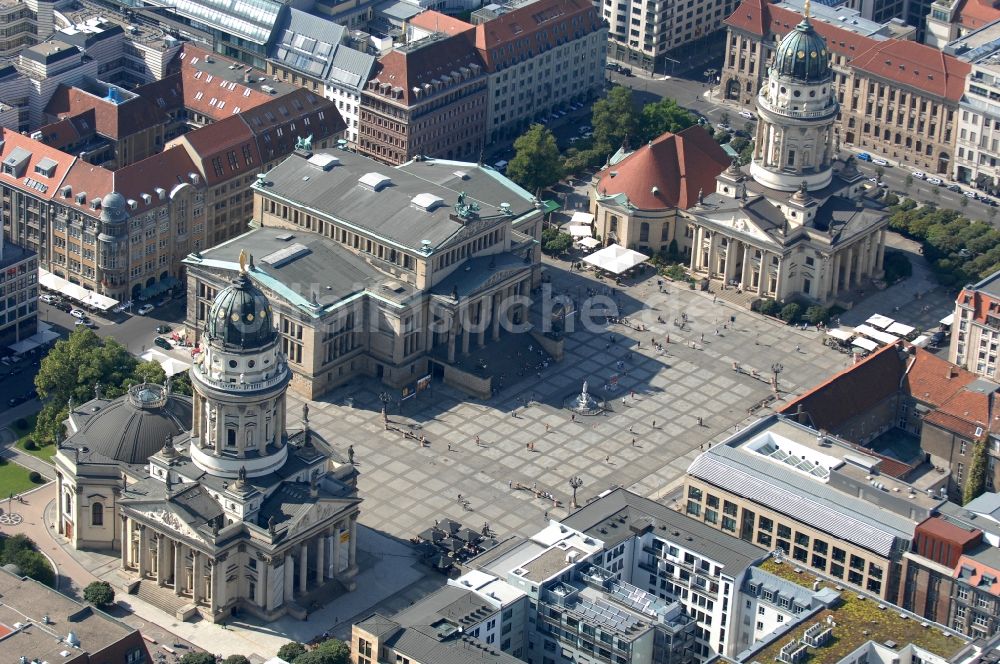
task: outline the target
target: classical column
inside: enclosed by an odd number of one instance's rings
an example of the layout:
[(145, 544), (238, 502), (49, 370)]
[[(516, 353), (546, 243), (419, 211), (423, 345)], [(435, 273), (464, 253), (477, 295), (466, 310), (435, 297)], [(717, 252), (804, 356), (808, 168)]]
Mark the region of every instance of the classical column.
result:
[(210, 558), (206, 560), (209, 571), (209, 578), (208, 597), (210, 610), (213, 615), (219, 610), (217, 586), (220, 573), (218, 563), (214, 560)]
[(138, 524), (139, 532), (139, 558), (138, 562), (140, 579), (144, 578), (149, 569), (149, 551), (148, 530), (144, 524)]
[(307, 592), (308, 564), (308, 546), (304, 541), (300, 546), (299, 578), (299, 592), (303, 594)]
[(878, 244), (876, 264), (876, 270), (881, 273), (884, 269), (884, 258), (886, 239), (886, 232), (884, 228), (880, 233)]
[(130, 545), (130, 532), (128, 516), (124, 515), (120, 515), (121, 525), (120, 551), (121, 555), (120, 565), (123, 570), (128, 568), (129, 563)]
[(840, 282), (840, 275), (842, 255), (843, 252), (836, 252), (833, 257), (832, 280), (831, 295), (835, 298), (839, 294)]
[(749, 285), (748, 280), (748, 276), (751, 272), (750, 257), (750, 246), (744, 242), (744, 245), (742, 269), (740, 277), (740, 288), (746, 291)]
[(456, 324), (457, 312), (452, 312), (452, 317), (450, 321), (450, 327), (448, 335), (448, 347), (447, 354), (449, 363), (455, 363), (456, 345)]
[(487, 309), (487, 298), (480, 299), (478, 305), (479, 313), (479, 317), (477, 325), (478, 329), (478, 337), (477, 344), (480, 349), (485, 346), (485, 333), (488, 322)]
[(333, 543), (333, 565), (334, 575), (339, 574), (341, 569), (342, 552), (341, 533), (342, 526), (339, 522), (334, 528)]
[(224, 555), (216, 559), (215, 564), (213, 568), (215, 572), (215, 582), (213, 586), (213, 598), (215, 605), (220, 608), (224, 606), (228, 602), (227, 591), (227, 585), (225, 561)]
[(356, 515), (352, 515), (349, 522), (350, 531), (349, 552), (349, 568), (355, 568), (356, 564), (356, 531), (357, 519)]
[(174, 591), (176, 595), (180, 595), (185, 589), (185, 583), (183, 578), (184, 574), (184, 558), (183, 545), (179, 542), (173, 542), (173, 575)]
[(769, 257), (769, 253), (766, 251), (762, 251), (759, 266), (757, 292), (759, 296), (764, 296), (766, 293), (766, 286), (767, 276)]
[(224, 416), (222, 406), (215, 406), (215, 416), (216, 420), (215, 425), (215, 450), (217, 454), (221, 454), (223, 452), (224, 442)]
[(158, 586), (163, 587), (166, 583), (168, 576), (166, 569), (167, 565), (166, 561), (167, 559), (166, 539), (162, 534), (156, 533), (157, 551), (157, 575), (156, 577)]
[(59, 534), (65, 534), (63, 512), (64, 514), (64, 502), (65, 500), (63, 490), (63, 478), (61, 473), (57, 473), (57, 510), (56, 515), (57, 529)]
[(844, 270), (844, 290), (849, 292), (852, 285), (853, 264), (854, 258), (854, 247), (852, 246), (846, 250)]
[(285, 553), (284, 560), (284, 602), (289, 602), (293, 599), (294, 593), (294, 558), (290, 551)]
[(258, 556), (258, 572), (257, 595), (253, 600), (262, 608), (267, 608), (267, 587), (269, 582), (268, 577), (268, 562)]
[(325, 579), (324, 558), (325, 537), (321, 535), (315, 538), (317, 551), (316, 562), (316, 567), (317, 571), (316, 575), (317, 579), (317, 586), (322, 585)]
[(493, 341), (498, 341), (500, 336), (500, 320), (501, 296), (500, 292), (495, 292), (492, 297), (492, 303), (491, 307), (492, 311), (492, 332), (491, 336)]
[(707, 270), (707, 275), (709, 279), (711, 279), (715, 270), (717, 258), (716, 250), (718, 239), (718, 235), (716, 232), (712, 232), (709, 241), (709, 252)]
[(471, 331), (470, 329), (471, 323), (471, 316), (470, 305), (467, 305), (463, 310), (459, 320), (462, 327), (461, 331), (462, 339), (462, 354), (467, 356), (469, 352)]
[(192, 550), (192, 581), (191, 586), (193, 602), (197, 604), (203, 599), (202, 595), (203, 583), (202, 554), (196, 550)]
[(689, 268), (693, 272), (697, 271), (701, 248), (700, 242), (702, 227), (696, 226), (693, 233), (691, 253), (690, 263)]

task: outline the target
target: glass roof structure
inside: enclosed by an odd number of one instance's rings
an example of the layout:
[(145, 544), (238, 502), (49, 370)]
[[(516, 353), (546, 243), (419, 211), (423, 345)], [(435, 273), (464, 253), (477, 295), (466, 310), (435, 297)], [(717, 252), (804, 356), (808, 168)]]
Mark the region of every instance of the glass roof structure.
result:
[(270, 0), (148, 0), (148, 4), (172, 9), (182, 15), (243, 39), (262, 45), (268, 43), (283, 4)]

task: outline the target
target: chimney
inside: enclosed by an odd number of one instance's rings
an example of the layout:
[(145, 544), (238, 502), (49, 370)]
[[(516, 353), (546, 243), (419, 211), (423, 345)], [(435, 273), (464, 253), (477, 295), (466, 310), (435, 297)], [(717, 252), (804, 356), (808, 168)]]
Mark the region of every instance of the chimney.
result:
[(957, 370), (955, 366), (949, 364), (946, 374), (946, 378), (949, 380), (957, 376)]

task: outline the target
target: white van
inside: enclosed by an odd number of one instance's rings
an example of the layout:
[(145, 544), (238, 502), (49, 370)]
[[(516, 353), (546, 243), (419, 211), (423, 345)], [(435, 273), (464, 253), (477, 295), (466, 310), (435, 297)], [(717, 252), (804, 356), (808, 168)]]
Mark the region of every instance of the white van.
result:
[(509, 162), (505, 160), (501, 160), (497, 162), (492, 166), (499, 172), (504, 172)]

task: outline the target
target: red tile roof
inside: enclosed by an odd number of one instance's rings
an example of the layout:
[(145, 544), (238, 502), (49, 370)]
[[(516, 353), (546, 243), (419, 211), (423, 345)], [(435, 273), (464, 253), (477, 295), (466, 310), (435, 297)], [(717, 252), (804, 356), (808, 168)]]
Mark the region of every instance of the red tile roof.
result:
[[(793, 10), (769, 3), (765, 0), (744, 0), (724, 22), (728, 25), (761, 37), (784, 36), (802, 20), (802, 14)], [(826, 40), (830, 51), (850, 59), (865, 51), (877, 42), (873, 39), (829, 23), (814, 19), (812, 23), (816, 32)]]
[(423, 29), (451, 35), (461, 34), (474, 29), (474, 26), (466, 22), (451, 16), (432, 10), (427, 10), (415, 16), (409, 20), (409, 24)]
[(971, 65), (929, 46), (910, 41), (892, 39), (877, 43), (865, 53), (856, 57), (853, 62), (854, 68), (893, 82), (902, 84), (957, 103), (963, 94), (965, 79), (971, 69)]
[(413, 88), (433, 85), (433, 81), (460, 71), (462, 67), (469, 68), (471, 64), (483, 68), (483, 63), (475, 49), (470, 46), (470, 32), (450, 36), (425, 38), (427, 43), (421, 44), (421, 40), (405, 47), (395, 49), (379, 59), (375, 75), (366, 89), (368, 93), (393, 98), (392, 94), (384, 95), (379, 91), (379, 84), (385, 84), (398, 91), (399, 96), (395, 97), (402, 105), (410, 105), (416, 101)]
[(769, 11), (773, 6), (766, 0), (744, 0), (731, 15), (724, 20), (725, 25), (760, 36), (766, 35), (768, 26), (771, 20)]
[(574, 39), (586, 33), (604, 29), (604, 24), (597, 10), (589, 0), (537, 0), (477, 25), (475, 33), (475, 45), (490, 72), (525, 60), (532, 54), (554, 47), (560, 43)]
[(208, 185), (214, 185), (247, 171), (260, 168), (262, 161), (253, 132), (241, 117), (235, 116), (206, 126), (171, 141), (167, 146), (184, 145), (189, 146), (188, 154), (196, 164)]
[(676, 134), (667, 132), (648, 144), (639, 148), (619, 162), (599, 174), (598, 192), (603, 195), (625, 194), (632, 204), (641, 209), (652, 210), (676, 208), (687, 209), (697, 203), (699, 190), (707, 194), (715, 191), (715, 179), (731, 162), (730, 158), (705, 130), (698, 126), (692, 126)]
[[(16, 149), (22, 148), (31, 154), (24, 172), (17, 177), (0, 171), (0, 181), (5, 181), (19, 189), (26, 188), (25, 180), (29, 178), (43, 187), (31, 187), (32, 194), (42, 199), (53, 199), (72, 165), (76, 161), (75, 157), (6, 128), (0, 128), (0, 161), (7, 159)], [(56, 166), (51, 178), (35, 172), (35, 167), (45, 158), (55, 161)]]
[(1000, 299), (992, 297), (984, 291), (973, 288), (963, 290), (956, 300), (960, 303), (970, 307), (973, 312), (973, 319), (981, 323), (985, 323), (988, 315), (1000, 317)]
[(207, 56), (220, 60), (225, 59), (215, 54), (188, 43), (183, 46), (181, 62), (181, 72), (184, 106), (188, 109), (214, 120), (220, 120), (274, 99), (273, 97), (232, 79), (248, 75), (246, 71), (234, 72), (231, 77), (223, 78), (213, 75), (199, 66)]
[(305, 89), (298, 89), (240, 114), (256, 138), (260, 157), (265, 163), (284, 157), (293, 151), (298, 137), (312, 136), (314, 144), (341, 133), (347, 127), (334, 102)]
[(786, 405), (780, 412), (791, 417), (801, 409), (808, 417), (806, 422), (815, 428), (831, 431), (836, 430), (846, 419), (866, 412), (898, 393), (905, 368), (905, 360), (901, 359), (899, 349), (895, 346), (886, 346), (858, 363), (839, 372), (824, 382)]
[(921, 402), (936, 407), (940, 407), (949, 401), (961, 390), (976, 379), (975, 375), (921, 348), (913, 347), (912, 366), (906, 375), (903, 387), (910, 396)]
[(76, 143), (86, 136), (93, 135), (93, 130), (82, 135), (78, 128), (80, 120), (90, 115), (88, 126), (93, 127), (92, 110), (73, 118), (67, 118), (41, 127), (37, 130), (42, 133), (41, 141), (47, 145), (62, 150)]
[(988, 586), (988, 592), (995, 595), (1000, 594), (1000, 570), (982, 563), (971, 556), (967, 555), (960, 556), (953, 575), (956, 579), (961, 576), (963, 567), (967, 567), (972, 569), (973, 573), (971, 577), (966, 578), (966, 582), (974, 587), (985, 588), (980, 585), (984, 576), (991, 576), (994, 582)]
[(969, 440), (977, 440), (986, 436), (989, 422), (990, 403), (991, 395), (982, 392), (962, 389), (953, 396), (943, 405), (927, 414), (923, 420)]
[(966, 0), (959, 11), (959, 22), (962, 27), (969, 31), (978, 29), (1000, 18), (1000, 10), (996, 6), (996, 0), (989, 1), (979, 0)]
[(88, 111), (93, 111), (96, 132), (103, 136), (117, 140), (159, 125), (166, 121), (166, 114), (154, 103), (143, 97), (132, 98), (117, 104), (82, 89), (60, 84), (45, 108), (45, 113), (47, 117), (62, 119), (74, 117)]

